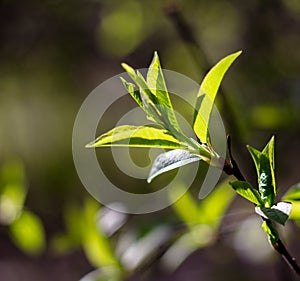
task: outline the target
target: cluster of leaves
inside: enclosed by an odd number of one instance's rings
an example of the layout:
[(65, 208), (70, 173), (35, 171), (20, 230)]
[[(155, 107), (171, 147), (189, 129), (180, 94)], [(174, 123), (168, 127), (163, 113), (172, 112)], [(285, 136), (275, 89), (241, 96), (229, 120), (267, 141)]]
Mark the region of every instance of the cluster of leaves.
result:
[(159, 155), (155, 161), (148, 177), (148, 182), (162, 173), (182, 166), (193, 162), (202, 160), (211, 165), (221, 168), (223, 163), (220, 157), (212, 147), (209, 136), (209, 121), (215, 98), (224, 75), (229, 67), (240, 54), (242, 52), (238, 52), (228, 56), (222, 60), (215, 66), (211, 70), (206, 76), (203, 81), (197, 96), (193, 128), (200, 141), (199, 142), (185, 135), (179, 126), (171, 103), (157, 52), (155, 53), (152, 62), (149, 67), (146, 81), (139, 71), (135, 72), (131, 67), (126, 64), (121, 64), (130, 77), (135, 83), (137, 87), (133, 84), (122, 79), (122, 83), (133, 98), (137, 103), (145, 112), (149, 120), (153, 121), (155, 124), (147, 126), (135, 126), (125, 125), (117, 127), (99, 137), (86, 147), (118, 146), (147, 147), (173, 149), (160, 155)]
[[(153, 121), (154, 125), (140, 126), (125, 125), (117, 127), (99, 137), (86, 147), (124, 146), (165, 148), (171, 150), (159, 155), (154, 162), (148, 178), (148, 182), (152, 181), (155, 177), (163, 173), (190, 163), (201, 160), (222, 170), (224, 161), (213, 148), (209, 137), (209, 122), (215, 98), (225, 73), (241, 52), (237, 52), (226, 57), (216, 64), (208, 73), (201, 84), (196, 101), (193, 127), (199, 142), (185, 135), (179, 126), (171, 103), (157, 53), (155, 53), (146, 78), (126, 64), (121, 64), (135, 84), (129, 82), (122, 78), (122, 83), (132, 97), (145, 112), (149, 120)], [(248, 150), (251, 155), (255, 165), (258, 177), (258, 189), (254, 188), (250, 183), (236, 175), (232, 169), (229, 174), (233, 174), (238, 181), (226, 181), (226, 187), (230, 184), (237, 193), (254, 204), (256, 213), (263, 218), (262, 226), (274, 246), (279, 240), (279, 235), (272, 222), (284, 225), (288, 218), (300, 220), (300, 189), (299, 185), (292, 187), (283, 198), (286, 202), (277, 202), (277, 189), (275, 175), (274, 152), (274, 138), (273, 136), (262, 152), (248, 145)], [(220, 221), (213, 216), (213, 221), (209, 221), (211, 210), (219, 206), (221, 202), (211, 201), (216, 205), (207, 212), (205, 205), (205, 200), (199, 205), (194, 203), (188, 192), (172, 206), (179, 216), (188, 225), (193, 221), (194, 225), (209, 225), (216, 231)], [(234, 197), (229, 196), (224, 206)], [(229, 166), (234, 169), (229, 159)], [(201, 248), (199, 240), (196, 245)], [(190, 234), (194, 231), (192, 226)], [(222, 215), (222, 211), (217, 214)], [(198, 237), (202, 237), (198, 232)], [(192, 241), (191, 236), (188, 241)]]

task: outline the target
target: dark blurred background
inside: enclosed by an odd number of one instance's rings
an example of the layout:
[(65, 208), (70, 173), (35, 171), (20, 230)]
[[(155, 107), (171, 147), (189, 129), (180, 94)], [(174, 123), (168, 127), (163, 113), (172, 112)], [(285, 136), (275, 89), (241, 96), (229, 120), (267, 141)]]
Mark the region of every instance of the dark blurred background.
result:
[[(227, 131), (232, 135), (234, 153), (244, 173), (255, 183), (256, 175), (245, 147), (247, 143), (261, 149), (272, 135), (276, 135), (276, 167), (278, 184), (282, 193), (294, 183), (299, 181), (300, 93), (300, 1), (294, 0), (238, 1), (234, 0), (222, 1), (194, 0), (184, 1), (122, 0), (24, 1), (2, 0), (0, 6), (0, 159), (2, 167), (2, 194), (8, 181), (18, 179), (21, 186), (16, 192), (24, 188), (28, 194), (19, 195), (22, 208), (35, 215), (42, 229), (39, 245), (34, 251), (35, 240), (26, 250), (26, 233), (21, 235), (25, 240), (23, 248), (16, 240), (21, 239), (9, 225), (13, 220), (2, 218), (0, 229), (0, 280), (6, 281), (25, 280), (78, 280), (95, 267), (76, 241), (65, 246), (56, 236), (66, 231), (65, 215), (69, 205), (79, 206), (77, 212), (81, 212), (83, 198), (90, 197), (79, 180), (72, 159), (72, 130), (77, 111), (87, 95), (103, 81), (121, 72), (121, 62), (126, 62), (136, 68), (143, 68), (148, 66), (155, 50), (159, 52), (163, 68), (183, 73), (197, 82), (201, 81), (206, 71), (221, 58), (238, 50), (244, 51), (227, 75), (222, 85), (224, 93), (217, 98), (217, 103), (224, 120)], [(275, 254), (258, 255), (262, 250), (256, 238), (243, 250), (233, 245), (241, 243), (238, 232), (243, 230), (248, 232), (245, 222), (251, 218), (251, 206), (239, 198), (235, 198), (229, 223), (234, 223), (237, 217), (233, 214), (250, 210), (239, 222), (240, 229), (224, 230), (224, 239), (207, 248), (195, 252), (174, 273), (167, 273), (157, 265), (149, 280), (251, 280), (292, 280), (288, 269)], [(299, 232), (291, 222), (287, 227), (290, 234), (287, 239), (294, 255), (300, 259)], [(163, 216), (168, 221), (173, 215), (166, 209), (160, 214), (146, 215), (150, 225)], [(134, 217), (133, 227), (143, 223), (144, 217)], [(7, 212), (4, 202), (3, 196), (0, 212)]]

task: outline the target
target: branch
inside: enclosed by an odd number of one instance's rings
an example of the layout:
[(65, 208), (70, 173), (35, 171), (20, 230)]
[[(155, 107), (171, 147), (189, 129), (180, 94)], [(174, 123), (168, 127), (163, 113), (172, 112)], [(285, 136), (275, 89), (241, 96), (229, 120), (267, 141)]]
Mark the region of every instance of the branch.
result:
[[(300, 276), (300, 268), (295, 258), (291, 256), (287, 249), (279, 237), (276, 242), (271, 242), (271, 243), (273, 247), (281, 256), (295, 273), (299, 276)], [(238, 180), (242, 181), (246, 181), (245, 178), (241, 172), (236, 161), (234, 159), (232, 155), (231, 148), (231, 141), (230, 136), (227, 137), (228, 149), (228, 153), (230, 158), (230, 162), (229, 162), (225, 159), (225, 164), (223, 170), (226, 174), (235, 176)], [(262, 217), (261, 216), (262, 220), (263, 220), (267, 222), (271, 227), (273, 223), (269, 220)]]

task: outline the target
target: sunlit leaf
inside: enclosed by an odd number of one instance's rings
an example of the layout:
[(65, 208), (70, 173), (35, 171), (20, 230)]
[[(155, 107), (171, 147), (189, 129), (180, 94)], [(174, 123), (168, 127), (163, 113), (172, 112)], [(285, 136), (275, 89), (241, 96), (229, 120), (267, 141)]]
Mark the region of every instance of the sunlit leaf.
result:
[(164, 118), (165, 123), (170, 131), (180, 132), (181, 130), (179, 126), (172, 106), (164, 78), (157, 52), (155, 52), (153, 59), (149, 67), (147, 75), (147, 84), (149, 88), (156, 97), (157, 99), (158, 105), (157, 105), (161, 113)]
[(149, 184), (155, 177), (156, 177), (161, 174), (174, 169), (181, 167), (190, 163), (196, 162), (201, 160), (202, 158), (200, 155), (194, 154), (182, 149), (175, 149), (177, 150), (172, 150), (161, 154), (156, 158), (153, 164), (149, 175), (147, 180)]
[(84, 211), (84, 221), (85, 227), (82, 233), (82, 242), (84, 250), (89, 260), (93, 265), (97, 267), (108, 266), (119, 267), (119, 263), (115, 255), (109, 240), (103, 233), (99, 227), (96, 223), (96, 215), (99, 209), (99, 204), (91, 200), (86, 200)]
[(230, 184), (237, 193), (248, 200), (255, 204), (259, 206), (264, 204), (263, 203), (262, 200), (261, 200), (259, 192), (252, 187), (248, 182), (242, 181), (234, 181), (236, 182), (231, 182)]
[(288, 219), (292, 209), (292, 204), (287, 202), (280, 202), (275, 205), (274, 205), (270, 208), (260, 207), (256, 207), (255, 209), (256, 213), (263, 217), (267, 219), (269, 219), (278, 223), (284, 225), (287, 219)]
[(195, 118), (194, 123), (194, 130), (202, 143), (209, 143), (208, 130), (209, 121), (215, 98), (221, 83), (226, 72), (230, 66), (234, 61), (241, 53), (241, 51), (230, 55), (226, 57), (216, 64), (208, 73), (201, 84), (199, 92), (197, 97), (196, 106)]
[(87, 145), (86, 147), (116, 146), (146, 147), (152, 147), (172, 149), (177, 148), (183, 148), (188, 149), (188, 144), (180, 142), (166, 130), (158, 128), (151, 126), (136, 126), (124, 125), (115, 128), (97, 138), (95, 141)]
[(32, 255), (36, 255), (41, 253), (45, 248), (45, 234), (43, 226), (41, 220), (34, 214), (28, 211), (23, 211), (19, 218), (14, 221), (10, 226), (10, 232), (12, 239), (16, 245), (20, 248), (26, 253)]
[[(139, 71), (135, 72), (133, 68), (128, 65), (122, 62), (122, 66), (124, 69), (139, 88), (140, 97), (142, 101), (144, 106), (142, 107), (149, 117), (150, 116), (158, 125), (163, 125), (164, 123), (161, 117), (161, 114), (157, 106), (159, 104), (157, 99), (156, 97), (149, 88), (144, 78)], [(139, 99), (138, 103), (142, 102)]]
[(144, 105), (139, 91), (140, 90), (136, 90), (134, 84), (128, 82), (124, 79), (121, 77), (120, 79), (124, 86), (127, 90), (129, 94), (130, 94), (140, 107), (144, 109)]

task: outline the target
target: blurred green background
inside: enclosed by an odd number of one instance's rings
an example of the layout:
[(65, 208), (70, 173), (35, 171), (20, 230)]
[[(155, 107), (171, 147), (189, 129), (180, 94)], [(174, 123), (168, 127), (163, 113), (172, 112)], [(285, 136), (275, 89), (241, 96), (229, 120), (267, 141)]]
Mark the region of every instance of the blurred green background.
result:
[[(155, 50), (159, 53), (163, 68), (177, 71), (200, 83), (207, 69), (226, 55), (242, 49), (243, 54), (229, 71), (222, 85), (225, 94), (217, 98), (217, 104), (223, 117), (227, 131), (232, 135), (234, 153), (245, 174), (254, 182), (256, 178), (245, 144), (249, 144), (261, 149), (272, 135), (276, 134), (276, 165), (278, 185), (282, 193), (291, 185), (299, 181), (300, 93), (300, 2), (296, 0), (274, 0), (241, 2), (236, 0), (198, 1), (79, 0), (14, 1), (2, 0), (0, 6), (0, 158), (1, 169), (0, 182), (0, 280), (10, 281), (21, 280), (77, 280), (95, 268), (116, 262), (104, 248), (116, 247), (119, 237), (114, 236), (108, 241), (100, 230), (97, 242), (104, 256), (100, 257), (94, 247), (83, 241), (95, 241), (86, 234), (95, 235), (89, 213), (92, 217), (100, 207), (89, 195), (80, 182), (73, 164), (72, 153), (72, 130), (77, 111), (87, 95), (103, 81), (123, 71), (119, 63), (125, 62), (136, 68), (144, 68), (148, 66)], [(289, 271), (277, 256), (267, 251), (265, 237), (260, 238), (260, 224), (251, 216), (253, 207), (237, 197), (227, 214), (217, 240), (191, 255), (177, 270), (170, 272), (162, 265), (155, 264), (147, 280), (270, 280), (290, 280)], [(134, 243), (139, 236), (157, 227), (182, 222), (169, 207), (162, 212), (141, 216), (131, 216), (123, 231), (125, 236)], [(290, 222), (286, 239), (294, 255), (300, 259), (299, 230)], [(106, 115), (108, 122), (102, 132), (114, 126), (116, 108)], [(108, 173), (115, 174), (111, 157), (108, 152), (105, 160)], [(128, 180), (136, 192), (147, 188), (147, 184)], [(140, 165), (150, 165), (139, 162), (148, 154), (139, 150), (140, 156), (133, 156)], [(126, 100), (122, 106), (129, 109), (134, 105)], [(180, 30), (183, 22), (189, 26), (191, 30)], [(243, 237), (245, 233), (251, 237), (246, 244)], [(192, 188), (197, 189), (198, 179)]]

